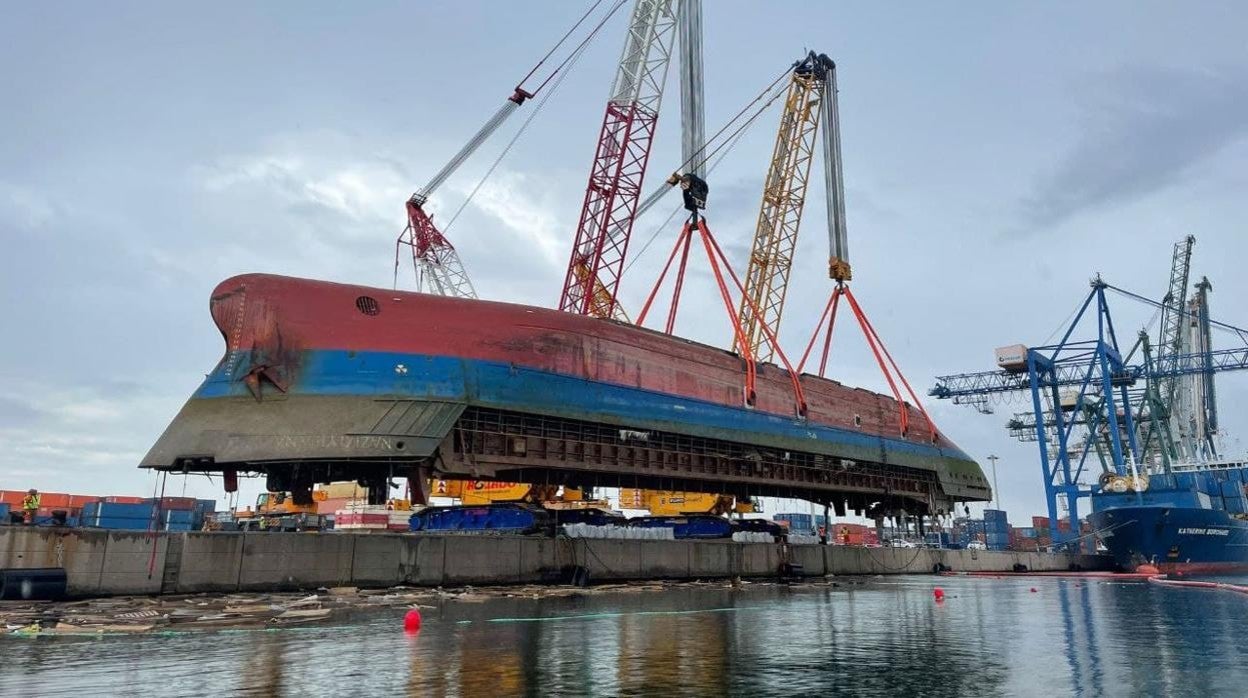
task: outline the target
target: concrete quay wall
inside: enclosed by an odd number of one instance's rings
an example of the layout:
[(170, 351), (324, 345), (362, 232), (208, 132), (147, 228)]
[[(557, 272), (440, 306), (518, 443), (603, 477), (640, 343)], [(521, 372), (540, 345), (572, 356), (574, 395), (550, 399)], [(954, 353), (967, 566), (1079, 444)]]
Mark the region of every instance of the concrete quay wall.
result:
[(802, 576), (931, 573), (939, 564), (953, 571), (1012, 571), (1017, 563), (1033, 571), (1064, 571), (1076, 566), (1084, 570), (1109, 569), (1107, 558), (1080, 555), (952, 550), (875, 548), (710, 541), (613, 540), (498, 536), (326, 533), (156, 533), (0, 526), (0, 568), (65, 567), (71, 594), (77, 596), (310, 589), (325, 586), (438, 586), (534, 583), (558, 581), (569, 568), (584, 567), (591, 581), (775, 577), (785, 563)]

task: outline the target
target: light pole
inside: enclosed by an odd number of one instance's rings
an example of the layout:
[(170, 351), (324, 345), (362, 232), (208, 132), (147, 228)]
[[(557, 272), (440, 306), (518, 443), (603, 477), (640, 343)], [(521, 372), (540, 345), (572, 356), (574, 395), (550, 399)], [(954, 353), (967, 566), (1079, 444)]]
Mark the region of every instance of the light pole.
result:
[(992, 492), (993, 496), (990, 503), (992, 504), (994, 508), (999, 508), (995, 503), (999, 496), (999, 492), (997, 482), (996, 469), (995, 465), (999, 457), (995, 455), (988, 455), (987, 458), (992, 464), (993, 485), (993, 490)]

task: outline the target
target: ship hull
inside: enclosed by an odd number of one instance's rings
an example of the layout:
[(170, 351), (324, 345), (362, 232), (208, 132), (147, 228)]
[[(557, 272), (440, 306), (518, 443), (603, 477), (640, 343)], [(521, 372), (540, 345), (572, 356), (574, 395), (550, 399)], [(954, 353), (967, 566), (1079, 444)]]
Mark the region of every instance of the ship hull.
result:
[(1096, 511), (1088, 516), (1089, 521), (1120, 567), (1132, 571), (1142, 565), (1151, 565), (1164, 573), (1203, 574), (1236, 574), (1248, 572), (1248, 521), (1233, 518), (1223, 510), (1170, 506), (1123, 506)]
[(771, 365), (760, 366), (755, 403), (746, 405), (743, 362), (735, 354), (635, 326), (527, 306), (440, 297), (265, 275), (244, 275), (223, 282), (212, 295), (211, 312), (226, 341), (226, 354), (142, 461), (144, 467), (186, 471), (241, 470), (264, 472), (319, 463), (432, 463), (443, 457), (466, 410), (493, 410), (510, 415), (563, 420), (560, 425), (602, 425), (640, 432), (635, 436), (696, 437), (710, 444), (741, 445), (824, 458), (831, 465), (871, 464), (926, 473), (939, 483), (943, 498), (983, 500), (990, 495), (980, 467), (940, 433), (931, 429), (917, 409), (907, 406), (910, 431), (901, 434), (899, 408), (891, 398), (811, 376), (800, 377), (808, 404), (808, 414), (799, 416), (789, 373)]

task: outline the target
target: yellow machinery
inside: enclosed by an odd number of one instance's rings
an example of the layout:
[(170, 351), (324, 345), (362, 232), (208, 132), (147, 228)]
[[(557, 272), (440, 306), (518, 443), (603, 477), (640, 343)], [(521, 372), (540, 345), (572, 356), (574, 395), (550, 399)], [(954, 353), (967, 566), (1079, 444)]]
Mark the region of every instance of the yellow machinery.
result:
[(778, 336), (792, 262), (807, 191), (817, 132), (822, 121), (824, 125), (824, 158), (832, 249), (829, 264), (830, 275), (839, 282), (849, 280), (852, 276), (845, 251), (838, 126), (836, 122), (835, 67), (828, 57), (812, 53), (794, 66), (769, 170), (767, 175), (739, 312), (746, 341), (758, 361), (770, 361), (775, 353), (763, 330), (763, 324)]
[[(248, 519), (260, 516), (267, 517), (276, 517), (299, 514), (318, 515), (318, 504), (333, 499), (341, 499), (363, 501), (367, 501), (367, 490), (354, 481), (318, 485), (312, 492), (312, 503), (307, 505), (297, 505), (289, 492), (266, 492), (258, 495), (254, 509), (249, 507), (241, 511), (235, 511), (235, 518), (240, 519)], [(387, 506), (392, 509), (401, 511), (410, 510), (411, 506), (409, 500), (396, 498), (388, 501)]]
[[(435, 496), (456, 499), (463, 505), (484, 505), (509, 502), (529, 502), (553, 510), (609, 508), (607, 500), (585, 499), (583, 491), (575, 488), (477, 480), (434, 480), (432, 482), (431, 493)], [(671, 515), (751, 513), (756, 510), (748, 500), (738, 500), (728, 495), (692, 492), (622, 488), (620, 492), (620, 507), (627, 509), (646, 510), (655, 515)]]
[(309, 505), (297, 505), (289, 494), (284, 492), (266, 492), (258, 495), (254, 511), (249, 506), (245, 511), (235, 511), (235, 518), (244, 519), (260, 516), (268, 517), (301, 514), (317, 514), (317, 502), (326, 500), (326, 496), (319, 491), (313, 491), (313, 503)]
[(606, 500), (586, 500), (582, 490), (569, 487), (477, 480), (448, 480), (434, 479), (430, 487), (432, 496), (456, 499), (463, 505), (485, 505), (497, 503), (524, 502), (538, 504), (548, 509), (610, 508)]
[[(346, 481), (324, 484), (318, 484), (312, 495), (317, 502), (335, 499), (353, 500), (357, 502), (366, 502), (368, 497), (368, 490), (355, 481)], [(409, 499), (392, 498), (387, 500), (386, 505), (390, 509), (402, 511), (411, 510), (411, 505)]]
[[(594, 279), (588, 315), (599, 318), (612, 319), (623, 322), (632, 322), (622, 306), (600, 280)], [(589, 269), (583, 264), (577, 264), (573, 266), (572, 271), (579, 283), (583, 284), (590, 273)]]
[(702, 514), (710, 514), (719, 515), (733, 513), (751, 513), (755, 511), (753, 504), (747, 500), (738, 500), (728, 495), (692, 492), (621, 488), (620, 493), (620, 508), (646, 510), (654, 515), (667, 516)]

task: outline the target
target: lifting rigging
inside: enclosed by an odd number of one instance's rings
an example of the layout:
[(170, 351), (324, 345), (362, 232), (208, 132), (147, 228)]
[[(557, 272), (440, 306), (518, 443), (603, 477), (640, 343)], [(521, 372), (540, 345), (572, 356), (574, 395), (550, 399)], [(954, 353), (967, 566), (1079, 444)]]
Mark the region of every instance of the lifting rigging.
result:
[(903, 437), (909, 433), (909, 416), (899, 382), (924, 417), (930, 438), (936, 439), (936, 427), (846, 283), (853, 277), (848, 252), (835, 62), (826, 56), (812, 51), (792, 66), (789, 86), (767, 177), (739, 310), (741, 332), (733, 347), (756, 360), (767, 361), (778, 355), (787, 368), (788, 363), (774, 338), (779, 331), (800, 222), (804, 208), (817, 131), (822, 130), (823, 165), (829, 240), (829, 276), (836, 284), (796, 370), (801, 373), (824, 323), (828, 322), (818, 374), (825, 374), (839, 300), (844, 295), (898, 404), (899, 429)]
[[(629, 36), (603, 127), (594, 173), (617, 176), (613, 181), (598, 179), (598, 194), (618, 193), (619, 183), (635, 181), (639, 192), (671, 51), (672, 34), (679, 32), (682, 121), (682, 156), (691, 173), (705, 172), (702, 61), (701, 0), (679, 0), (675, 19), (672, 15), (673, 1), (637, 0), (630, 23)], [(411, 247), (421, 290), (437, 294), (476, 298), (476, 293), (451, 243), (422, 209), (430, 194), (522, 103), (542, 90), (559, 72), (576, 60), (580, 51), (624, 0), (618, 0), (590, 35), (531, 93), (519, 87), (502, 107), (441, 171), (408, 202), (409, 224), (396, 245), (396, 286), (401, 246)], [(577, 283), (590, 288), (589, 314), (628, 321), (627, 315), (598, 276), (591, 276), (590, 265), (582, 264), (573, 267)], [(585, 205), (601, 205), (608, 216), (606, 226), (599, 231), (608, 237), (626, 235), (636, 213), (636, 196), (610, 201), (605, 196)], [(618, 262), (606, 264), (618, 280), (624, 249), (620, 247)], [(617, 145), (620, 153), (633, 152), (634, 159), (612, 158)], [(599, 0), (564, 38), (561, 43), (597, 8)], [(521, 82), (521, 86), (541, 65), (541, 61)], [(617, 138), (610, 149), (603, 145), (610, 138)], [(602, 222), (592, 218), (589, 225)], [(591, 190), (596, 184), (591, 174)], [(557, 44), (543, 62), (558, 48)]]
[[(636, 0), (629, 22), (628, 37), (608, 101), (559, 305), (560, 309), (601, 318), (628, 320), (617, 298), (634, 220), (672, 185), (679, 184), (691, 214), (639, 318), (642, 324), (678, 251), (682, 254), (665, 330), (673, 331), (688, 255), (695, 233), (701, 239), (734, 329), (734, 345), (746, 363), (746, 402), (752, 405), (757, 362), (778, 359), (787, 369), (793, 386), (796, 415), (803, 418), (807, 407), (798, 374), (780, 349), (777, 336), (814, 152), (816, 132), (821, 128), (829, 234), (829, 276), (837, 283), (816, 333), (831, 310), (820, 373), (826, 368), (836, 305), (845, 295), (898, 402), (900, 432), (906, 437), (908, 413), (897, 382), (901, 382), (917, 405), (918, 399), (845, 284), (852, 276), (848, 258), (834, 62), (815, 51), (798, 61), (711, 139), (718, 139), (788, 75), (787, 97), (760, 211), (750, 264), (744, 285), (732, 269), (698, 210), (705, 207), (707, 163), (719, 150), (732, 145), (744, 129), (786, 90), (781, 88), (710, 153), (704, 140), (702, 110), (701, 9), (699, 0)], [(411, 245), (419, 279), (434, 293), (476, 297), (454, 249), (422, 209), (430, 194), (521, 104), (542, 89), (583, 48), (584, 42), (531, 93), (522, 89), (533, 69), (505, 104), (433, 180), (408, 201), (409, 225), (396, 245), (396, 276), (401, 245)], [(675, 36), (679, 35), (682, 115), (682, 164), (660, 189), (643, 201), (641, 195)], [(740, 296), (736, 311), (724, 270)], [(619, 0), (585, 41), (592, 37), (623, 0)], [(932, 439), (937, 430), (920, 404)]]

